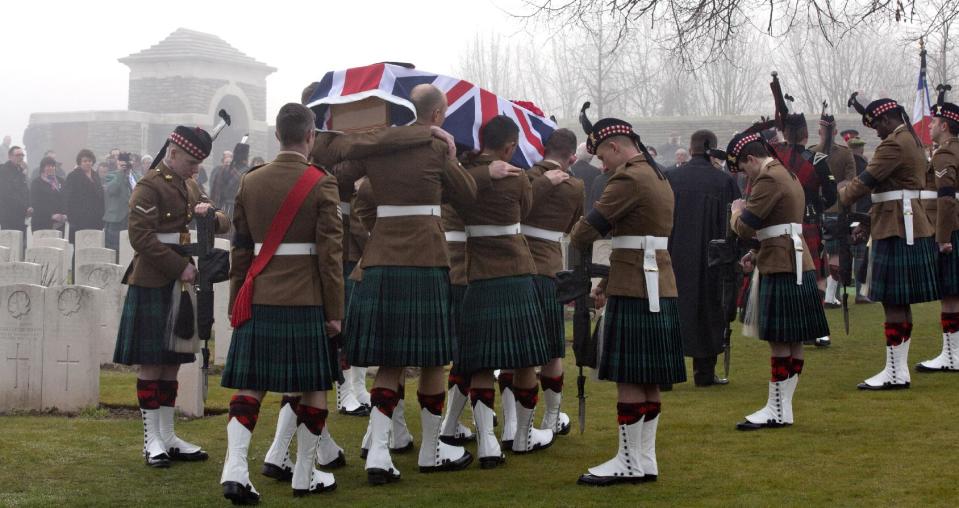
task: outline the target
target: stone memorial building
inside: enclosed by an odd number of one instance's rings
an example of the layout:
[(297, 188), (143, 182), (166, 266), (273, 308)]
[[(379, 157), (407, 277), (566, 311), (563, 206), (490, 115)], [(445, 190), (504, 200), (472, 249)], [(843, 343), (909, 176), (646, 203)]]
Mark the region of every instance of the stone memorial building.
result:
[(209, 168), (218, 164), (218, 154), (233, 147), (245, 134), (250, 134), (251, 156), (272, 157), (277, 150), (273, 127), (268, 125), (266, 115), (266, 77), (277, 70), (241, 52), (215, 35), (179, 28), (159, 43), (118, 60), (130, 68), (128, 109), (121, 111), (89, 111), (33, 113), (23, 138), (32, 162), (39, 162), (39, 154), (53, 148), (66, 166), (72, 167), (74, 155), (82, 148), (90, 148), (100, 157), (114, 147), (135, 153), (155, 155), (170, 132), (177, 124), (194, 125), (209, 129), (218, 121), (216, 112), (225, 108), (232, 118), (232, 126), (222, 133), (215, 144), (213, 154), (206, 164)]

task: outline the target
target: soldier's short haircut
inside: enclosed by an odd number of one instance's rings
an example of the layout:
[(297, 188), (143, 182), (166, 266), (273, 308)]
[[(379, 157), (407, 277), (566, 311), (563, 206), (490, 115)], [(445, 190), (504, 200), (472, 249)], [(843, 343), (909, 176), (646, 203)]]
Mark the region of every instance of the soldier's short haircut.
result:
[(509, 117), (504, 115), (497, 115), (489, 120), (480, 130), (480, 140), (482, 148), (495, 150), (503, 148), (507, 144), (518, 140), (519, 129), (515, 122)]
[(311, 82), (308, 86), (304, 88), (301, 94), (301, 104), (305, 105), (309, 100), (312, 96), (317, 88), (319, 87), (320, 83), (318, 82)]
[(567, 159), (575, 153), (577, 146), (577, 141), (575, 133), (569, 129), (561, 128), (554, 131), (546, 141), (544, 145), (544, 149), (547, 156), (552, 155)]
[(315, 115), (311, 110), (301, 104), (293, 103), (288, 103), (280, 108), (276, 120), (276, 125), (277, 135), (282, 146), (296, 145), (305, 141), (310, 131), (314, 130)]
[(712, 131), (705, 129), (695, 131), (690, 138), (689, 154), (693, 155), (704, 155), (707, 153), (707, 149), (714, 149), (718, 148), (717, 142), (718, 144), (717, 136)]
[(94, 164), (96, 161), (96, 157), (92, 151), (88, 149), (81, 149), (78, 153), (76, 157), (76, 164), (79, 165), (82, 159), (86, 158), (91, 160)]
[(743, 147), (737, 157), (737, 163), (741, 163), (746, 161), (747, 156), (751, 155), (757, 158), (771, 157), (772, 155), (768, 149), (766, 144), (759, 141), (753, 141)]
[(431, 116), (433, 112), (444, 106), (445, 96), (437, 87), (429, 84), (420, 84), (413, 88), (410, 95), (410, 99), (416, 110), (417, 118), (421, 120), (426, 119)]

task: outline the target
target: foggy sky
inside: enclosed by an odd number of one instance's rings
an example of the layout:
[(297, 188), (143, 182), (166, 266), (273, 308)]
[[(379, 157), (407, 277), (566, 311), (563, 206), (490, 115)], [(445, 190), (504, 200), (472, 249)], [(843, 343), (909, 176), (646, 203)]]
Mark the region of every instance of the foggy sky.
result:
[(495, 32), (525, 37), (506, 11), (517, 12), (523, 5), (521, 0), (367, 0), (340, 2), (325, 1), (173, 0), (162, 2), (114, 1), (63, 2), (11, 0), (0, 9), (0, 50), (4, 54), (0, 84), (0, 136), (10, 134), (15, 144), (20, 144), (31, 112), (48, 112), (126, 109), (129, 72), (117, 59), (154, 45), (180, 27), (215, 34), (245, 54), (279, 69), (267, 79), (267, 119), (270, 124), (281, 104), (299, 100), (300, 91), (309, 82), (319, 80), (325, 72), (387, 60), (413, 62), (421, 69), (453, 75), (465, 45), (479, 32)]

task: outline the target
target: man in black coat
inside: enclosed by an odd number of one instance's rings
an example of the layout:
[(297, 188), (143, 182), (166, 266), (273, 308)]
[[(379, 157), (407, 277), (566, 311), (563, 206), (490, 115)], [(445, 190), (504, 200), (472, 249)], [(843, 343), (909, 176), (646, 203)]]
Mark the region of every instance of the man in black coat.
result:
[(734, 178), (712, 164), (707, 150), (717, 148), (717, 139), (713, 131), (701, 130), (691, 135), (689, 152), (692, 160), (666, 174), (675, 195), (674, 224), (682, 227), (674, 227), (669, 245), (678, 290), (681, 330), (685, 355), (693, 358), (694, 381), (697, 386), (708, 386), (716, 383), (715, 368), (718, 354), (723, 350), (724, 313), (719, 303), (722, 289), (718, 277), (708, 269), (708, 247), (710, 240), (725, 238), (728, 226), (728, 211), (731, 203), (740, 197), (740, 190)]
[(33, 212), (29, 202), (30, 194), (27, 182), (25, 158), (25, 151), (20, 146), (13, 146), (7, 151), (8, 161), (0, 165), (0, 228), (26, 232), (25, 219)]

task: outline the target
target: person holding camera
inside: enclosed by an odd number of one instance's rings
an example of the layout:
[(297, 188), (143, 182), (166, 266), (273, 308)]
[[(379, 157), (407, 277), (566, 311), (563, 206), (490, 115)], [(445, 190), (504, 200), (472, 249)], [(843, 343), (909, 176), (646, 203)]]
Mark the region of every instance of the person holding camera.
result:
[(103, 216), (103, 220), (105, 227), (105, 247), (115, 250), (119, 249), (119, 232), (128, 228), (129, 202), (132, 191), (136, 184), (138, 177), (133, 169), (133, 159), (131, 154), (125, 152), (119, 154), (117, 158), (117, 169), (108, 173), (105, 179), (105, 212)]

